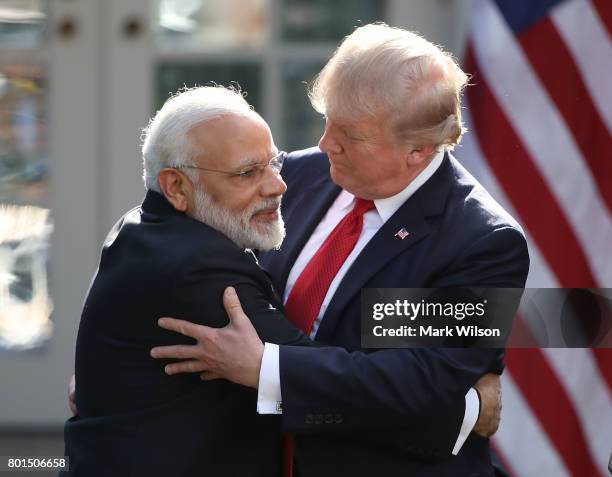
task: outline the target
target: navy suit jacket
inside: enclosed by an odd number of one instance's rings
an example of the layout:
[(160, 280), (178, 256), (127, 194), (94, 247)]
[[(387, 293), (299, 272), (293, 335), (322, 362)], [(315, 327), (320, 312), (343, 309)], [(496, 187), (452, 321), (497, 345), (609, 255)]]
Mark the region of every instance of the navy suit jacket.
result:
[[(440, 167), (429, 180), (414, 193), (373, 237), (349, 269), (324, 314), (315, 340), (335, 347), (310, 349), (287, 346), (280, 346), (280, 367), (284, 429), (296, 434), (296, 467), (300, 476), (367, 475), (493, 476), (488, 439), (471, 434), (458, 456), (451, 455), (465, 412), (465, 393), (487, 371), (502, 372), (502, 350), (480, 349), (395, 349), (372, 352), (360, 351), (360, 289), (364, 287), (524, 287), (529, 265), (526, 241), (519, 225), (450, 154), (446, 154)], [(283, 294), (289, 272), (306, 242), (341, 190), (330, 178), (328, 158), (319, 150), (314, 148), (289, 154), (282, 173), (289, 188), (281, 206), (288, 233), (281, 250), (260, 255), (260, 262), (268, 271), (279, 292)], [(411, 234), (401, 241), (395, 235), (403, 227)], [(380, 445), (382, 435), (397, 446)]]

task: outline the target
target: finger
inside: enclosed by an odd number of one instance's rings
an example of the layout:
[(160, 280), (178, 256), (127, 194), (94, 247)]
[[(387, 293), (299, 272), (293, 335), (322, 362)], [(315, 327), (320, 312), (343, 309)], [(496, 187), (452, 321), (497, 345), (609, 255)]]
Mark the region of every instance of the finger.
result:
[(151, 357), (156, 358), (161, 358), (184, 359), (194, 358), (198, 357), (198, 350), (197, 346), (191, 345), (173, 345), (169, 346), (154, 347), (150, 352)]
[(160, 327), (170, 331), (173, 331), (193, 338), (197, 340), (199, 335), (201, 335), (206, 327), (201, 325), (197, 325), (188, 321), (175, 319), (168, 317), (163, 317), (158, 320), (158, 324)]
[(77, 415), (76, 396), (76, 386), (75, 375), (72, 375), (69, 381), (69, 385), (68, 400), (69, 408), (73, 416)]
[(195, 360), (190, 360), (166, 365), (164, 369), (167, 375), (171, 375), (184, 373), (188, 373), (201, 372), (206, 370), (208, 366), (204, 362)]
[(73, 391), (71, 391), (68, 396), (68, 400), (69, 408), (73, 416), (77, 414), (78, 413), (76, 403), (76, 393)]
[(200, 374), (200, 379), (203, 381), (212, 381), (210, 380), (220, 379), (221, 377), (215, 373), (211, 371), (206, 371)]
[(243, 310), (237, 294), (233, 287), (227, 287), (224, 292), (223, 299), (224, 306), (229, 318), (231, 322), (246, 316)]

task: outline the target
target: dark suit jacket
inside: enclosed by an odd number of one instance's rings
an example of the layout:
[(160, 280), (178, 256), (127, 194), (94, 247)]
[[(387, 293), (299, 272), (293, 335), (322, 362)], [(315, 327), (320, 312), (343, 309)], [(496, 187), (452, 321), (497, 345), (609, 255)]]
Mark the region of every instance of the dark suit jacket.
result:
[(216, 327), (224, 326), (228, 320), (222, 304), (222, 291), (229, 285), (235, 286), (244, 308), (263, 340), (287, 344), (304, 344), (310, 342), (283, 317), (281, 304), (268, 278), (258, 265), (252, 253), (241, 250), (219, 232), (175, 210), (159, 193), (148, 192), (143, 205), (127, 213), (113, 228), (105, 241), (99, 267), (85, 302), (77, 340), (76, 367), (78, 417), (70, 419), (65, 426), (66, 451), (70, 458), (71, 476), (195, 476), (277, 476), (280, 471), (280, 419), (275, 416), (261, 416), (256, 413), (256, 391), (222, 380), (202, 383), (197, 374), (169, 376), (164, 373), (164, 362), (150, 358), (150, 349), (157, 345), (188, 343), (192, 340), (157, 327), (158, 317), (170, 316)]
[[(501, 372), (503, 366), (501, 350), (473, 349), (395, 349), (369, 353), (360, 352), (360, 288), (365, 287), (401, 287), (428, 288), (463, 286), (500, 287), (524, 287), (529, 261), (525, 238), (519, 226), (454, 158), (447, 154), (438, 170), (382, 227), (366, 246), (345, 276), (326, 311), (316, 337), (317, 341), (356, 352), (351, 354), (340, 348), (312, 349), (280, 346), (280, 366), (284, 429), (296, 434), (296, 464), (301, 476), (368, 475), (453, 476), (457, 475), (492, 476), (488, 440), (472, 434), (457, 457), (450, 456), (464, 416), (466, 391), (487, 371)], [(279, 292), (283, 293), (290, 269), (309, 237), (341, 190), (330, 180), (328, 158), (315, 148), (290, 154), (283, 171), (288, 190), (283, 200), (283, 213), (288, 233), (281, 251), (262, 254), (259, 262), (267, 268)], [(404, 448), (404, 452), (374, 442), (380, 434)], [(402, 241), (394, 236), (403, 226), (411, 235)]]

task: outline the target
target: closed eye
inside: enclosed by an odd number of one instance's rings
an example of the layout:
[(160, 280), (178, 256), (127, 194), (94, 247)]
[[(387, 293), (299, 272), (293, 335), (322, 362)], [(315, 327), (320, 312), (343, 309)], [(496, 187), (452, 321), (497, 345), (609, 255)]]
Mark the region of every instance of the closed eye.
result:
[(235, 177), (244, 178), (251, 178), (261, 172), (265, 166), (264, 164), (258, 164), (246, 168), (240, 171), (235, 174)]
[(239, 177), (247, 177), (251, 176), (256, 172), (256, 168), (250, 168), (237, 173), (238, 178)]
[(361, 142), (365, 140), (365, 139), (355, 135), (349, 132), (346, 128), (342, 128), (341, 130), (344, 135), (349, 141), (354, 142)]

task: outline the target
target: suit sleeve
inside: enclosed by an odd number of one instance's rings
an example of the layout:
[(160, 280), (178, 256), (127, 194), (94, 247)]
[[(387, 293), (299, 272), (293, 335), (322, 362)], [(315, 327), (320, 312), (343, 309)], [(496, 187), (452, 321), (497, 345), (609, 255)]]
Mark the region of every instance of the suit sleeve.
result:
[(503, 227), (492, 231), (475, 242), (461, 254), (450, 267), (434, 279), (430, 287), (442, 288), (447, 287), (477, 287), (524, 288), (529, 268), (529, 257), (527, 245), (524, 235), (518, 230), (512, 227)]
[[(349, 352), (339, 348), (310, 349), (280, 346), (280, 368), (284, 426), (286, 430), (298, 433), (376, 428), (402, 431), (402, 442), (409, 448), (417, 447), (433, 455), (444, 456), (450, 455), (461, 425), (465, 409), (465, 394), (481, 376), (490, 371), (501, 372), (502, 350), (493, 349), (442, 348), (432, 349), (390, 349), (371, 353)], [(528, 256), (524, 238), (518, 230), (508, 228), (493, 232), (479, 240), (454, 262), (444, 274), (431, 282), (430, 287), (459, 286), (524, 287), (528, 267)]]
[(184, 280), (176, 284), (174, 296), (177, 302), (177, 309), (182, 311), (182, 318), (196, 323), (214, 327), (222, 327), (228, 324), (228, 317), (223, 306), (222, 295), (226, 287), (233, 286), (236, 290), (242, 306), (262, 341), (297, 346), (311, 346), (315, 344), (284, 317), (280, 303), (270, 297), (275, 293), (271, 284), (254, 278), (247, 267), (235, 266), (225, 262), (222, 267), (199, 267), (186, 274)]

